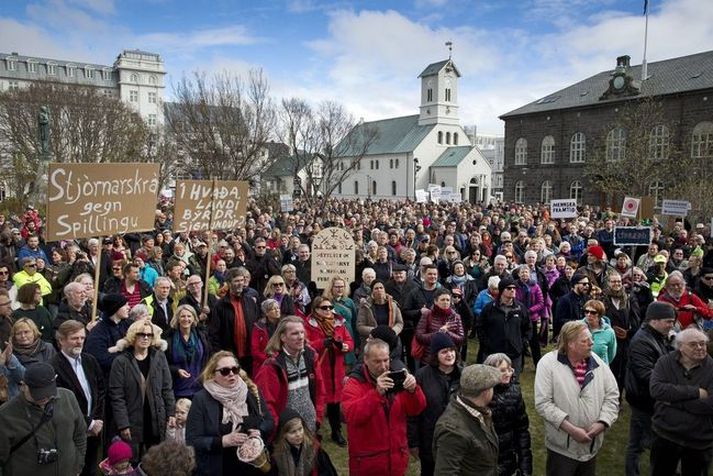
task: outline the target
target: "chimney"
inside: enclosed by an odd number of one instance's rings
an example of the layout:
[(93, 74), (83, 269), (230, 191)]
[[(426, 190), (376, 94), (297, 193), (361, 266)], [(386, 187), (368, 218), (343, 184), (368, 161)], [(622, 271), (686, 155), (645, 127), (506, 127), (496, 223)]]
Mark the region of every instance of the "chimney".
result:
[(631, 59), (629, 55), (625, 55), (617, 58), (617, 69), (621, 68), (625, 70), (626, 72), (630, 66), (630, 59)]

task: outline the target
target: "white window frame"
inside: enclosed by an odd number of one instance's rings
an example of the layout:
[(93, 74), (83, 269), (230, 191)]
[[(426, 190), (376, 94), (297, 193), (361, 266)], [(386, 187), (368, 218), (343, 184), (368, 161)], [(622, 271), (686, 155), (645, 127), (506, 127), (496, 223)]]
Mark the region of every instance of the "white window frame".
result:
[(17, 67), (17, 60), (14, 58), (6, 58), (6, 66), (8, 71), (16, 71)]
[(570, 163), (585, 163), (586, 157), (586, 135), (582, 132), (577, 132), (571, 137), (570, 144)]
[(649, 142), (649, 158), (653, 160), (664, 160), (669, 158), (669, 149), (670, 133), (668, 128), (664, 124), (659, 124), (650, 131)]
[(691, 138), (691, 158), (709, 158), (713, 156), (713, 122), (709, 122), (700, 122), (694, 127)]
[(65, 68), (66, 68), (66, 73), (68, 77), (74, 77), (75, 75), (76, 69), (76, 65), (72, 64), (67, 64)]
[(541, 164), (555, 164), (555, 140), (553, 136), (548, 135), (543, 138), (541, 145)]
[(47, 66), (47, 74), (49, 75), (53, 75), (53, 76), (57, 74), (57, 67), (56, 63), (48, 62), (46, 66)]
[(521, 180), (517, 180), (514, 186), (514, 201), (518, 203), (524, 203), (524, 196), (525, 186), (523, 181)]
[(38, 63), (36, 61), (32, 60), (27, 60), (27, 69), (29, 73), (37, 74), (37, 67)]
[(580, 181), (577, 180), (570, 183), (569, 192), (569, 199), (576, 199), (577, 203), (581, 203), (583, 195), (583, 187)]
[(153, 91), (149, 91), (147, 95), (148, 97), (148, 103), (152, 104), (156, 104), (157, 102), (157, 93)]
[(138, 102), (138, 90), (133, 90), (133, 89), (129, 91), (129, 102)]
[(546, 179), (541, 185), (541, 198), (540, 196), (541, 203), (545, 204), (551, 202), (552, 198), (553, 189), (552, 182)]
[(527, 165), (527, 140), (521, 137), (516, 141), (515, 146), (515, 160), (514, 164), (517, 166)]
[(84, 75), (86, 79), (93, 79), (94, 77), (94, 70), (90, 65), (89, 67), (88, 65), (84, 67)]
[(624, 160), (625, 156), (626, 142), (626, 132), (622, 127), (612, 129), (607, 135), (606, 142), (606, 161), (612, 162)]

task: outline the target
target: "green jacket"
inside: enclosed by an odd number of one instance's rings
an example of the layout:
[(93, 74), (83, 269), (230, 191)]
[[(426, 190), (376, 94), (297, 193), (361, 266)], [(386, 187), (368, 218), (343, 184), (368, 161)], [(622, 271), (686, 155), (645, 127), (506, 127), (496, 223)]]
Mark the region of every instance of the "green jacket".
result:
[(466, 408), (461, 397), (453, 396), (446, 409), (437, 422), (435, 428), (433, 439), (433, 452), (435, 464), (434, 474), (441, 476), (458, 475), (498, 476), (498, 438), (491, 419), (486, 420), (475, 416), (472, 412), (478, 412), (472, 407)]
[[(0, 450), (0, 473), (4, 476), (20, 476), (24, 475), (41, 476), (73, 476), (79, 474), (84, 466), (87, 432), (86, 424), (74, 394), (66, 389), (58, 387), (53, 418), (38, 429), (34, 437), (29, 439), (10, 456), (10, 450), (13, 445), (27, 435), (40, 420), (43, 410), (27, 401), (23, 394), (19, 394), (0, 408)], [(55, 463), (41, 465), (37, 463), (38, 445), (44, 449), (57, 448), (59, 457)]]

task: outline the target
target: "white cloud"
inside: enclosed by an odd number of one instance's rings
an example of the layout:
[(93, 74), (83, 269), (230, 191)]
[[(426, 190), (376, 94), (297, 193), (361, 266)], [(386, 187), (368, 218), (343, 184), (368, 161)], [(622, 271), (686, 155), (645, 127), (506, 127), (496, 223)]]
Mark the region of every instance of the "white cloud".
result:
[(114, 0), (69, 0), (70, 2), (79, 6), (93, 11), (97, 13), (106, 15), (115, 13), (116, 12)]
[(209, 29), (200, 29), (179, 33), (157, 32), (141, 35), (137, 38), (140, 43), (152, 45), (152, 49), (170, 52), (183, 52), (192, 51), (214, 47), (231, 46), (241, 46), (254, 44), (261, 40), (260, 38), (250, 35), (247, 28), (241, 25), (236, 25), (232, 26)]

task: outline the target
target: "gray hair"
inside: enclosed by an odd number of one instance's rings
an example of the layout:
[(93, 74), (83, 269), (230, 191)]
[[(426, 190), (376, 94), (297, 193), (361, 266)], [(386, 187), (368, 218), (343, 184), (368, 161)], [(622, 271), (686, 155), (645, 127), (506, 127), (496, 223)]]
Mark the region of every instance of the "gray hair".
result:
[(368, 340), (364, 348), (364, 356), (369, 356), (373, 348), (375, 350), (380, 348), (385, 349), (390, 353), (390, 349), (388, 343), (380, 339), (376, 338), (371, 338), (373, 339)]
[(263, 314), (266, 314), (268, 310), (274, 306), (280, 307), (279, 303), (274, 299), (265, 299), (261, 304), (261, 310)]
[(527, 250), (524, 256), (526, 259), (529, 256), (533, 256), (537, 257), (537, 252), (533, 250)]
[(504, 261), (506, 264), (507, 262), (507, 258), (503, 255), (497, 255), (494, 259), (494, 263), (498, 262), (499, 261)]
[(684, 286), (686, 282), (684, 277), (681, 271), (677, 270), (675, 270), (670, 273), (666, 279), (666, 284), (664, 285), (668, 286), (671, 279), (674, 278), (680, 279), (683, 282)]
[(376, 273), (374, 269), (370, 267), (366, 267), (362, 272), (362, 278), (366, 277), (366, 275), (370, 273), (376, 276)]
[(488, 279), (488, 283), (487, 284), (489, 289), (497, 289), (499, 285), (501, 279), (500, 277), (496, 275), (497, 276), (492, 276)]
[(164, 276), (160, 276), (156, 278), (154, 282), (154, 289), (155, 289), (159, 286), (160, 282), (161, 282), (165, 281), (170, 287), (172, 284), (170, 278)]
[(494, 367), (499, 367), (505, 361), (510, 367), (512, 364), (512, 360), (504, 353), (495, 353), (489, 355), (482, 364)]
[(129, 318), (135, 320), (141, 316), (145, 315), (150, 317), (150, 312), (148, 306), (145, 304), (137, 304), (130, 310), (129, 314)]
[(81, 284), (77, 282), (71, 282), (66, 285), (65, 286), (63, 291), (65, 296), (69, 296), (70, 293), (76, 290), (83, 291), (85, 287)]
[(676, 334), (675, 338), (674, 345), (676, 349), (680, 349), (682, 345), (691, 340), (695, 339), (699, 339), (703, 340), (707, 343), (709, 339), (708, 335), (704, 332), (696, 328), (687, 328)]

